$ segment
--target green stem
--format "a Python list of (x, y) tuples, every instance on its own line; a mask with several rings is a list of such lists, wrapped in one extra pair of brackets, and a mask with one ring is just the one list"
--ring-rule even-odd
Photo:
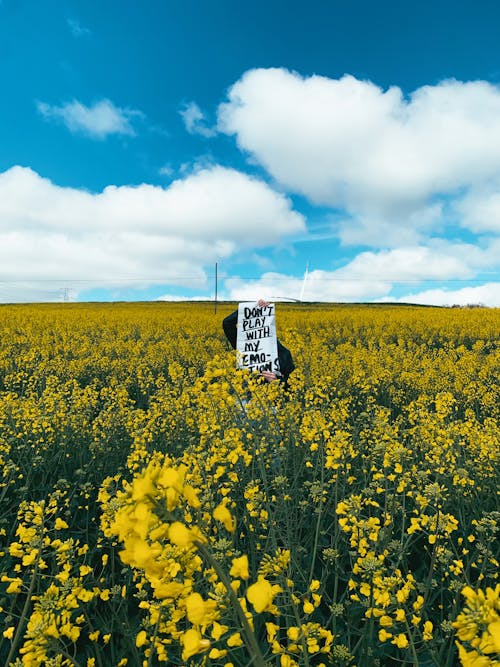
[(245, 613), (231, 585), (231, 581), (226, 573), (221, 567), (208, 548), (203, 544), (196, 542), (195, 545), (208, 564), (213, 568), (226, 589), (231, 602), (241, 624), (245, 643), (252, 659), (252, 663), (258, 667), (266, 667), (266, 663), (263, 656), (253, 631), (249, 624)]
[(156, 622), (153, 636), (151, 642), (151, 648), (149, 657), (147, 665), (147, 667), (152, 667), (153, 663), (152, 661), (155, 653), (155, 649), (154, 642), (158, 636), (158, 632), (161, 615), (161, 610), (162, 609), (158, 610), (158, 617)]
[[(6, 660), (5, 664), (9, 665), (13, 658), (17, 650), (17, 646), (22, 634), (31, 601), (31, 597), (34, 591), (39, 565), (41, 558), (41, 549), (39, 549), (35, 563), (29, 589), (28, 590), (27, 595), (16, 630), (9, 653)], [(40, 545), (41, 547), (41, 540)]]
[(80, 665), (76, 660), (75, 658), (71, 656), (64, 650), (60, 650), (60, 654), (67, 658), (71, 663), (73, 667), (80, 667)]
[[(292, 609), (297, 628), (301, 629), (302, 623), (298, 613), (297, 606), (292, 596), (293, 592), (289, 589), (292, 605)], [(310, 663), (309, 664), (309, 659), (307, 647), (302, 631), (301, 634), (301, 643), (304, 659), (304, 663), (305, 667), (309, 667)]]
[(405, 623), (407, 631), (409, 641), (412, 655), (414, 661), (414, 665), (418, 665), (419, 663), (418, 657), (416, 651), (413, 639), (413, 636), (410, 629), (407, 619), (405, 617)]
[[(311, 564), (309, 574), (309, 586), (312, 581), (317, 553), (321, 525), (323, 504), (324, 475), (324, 465), (323, 456), (321, 456), (321, 464), (320, 468), (321, 472), (321, 485), (320, 490), (321, 494), (319, 507), (318, 512), (318, 516), (316, 524), (313, 548), (311, 555)], [(323, 447), (321, 451), (323, 454)]]

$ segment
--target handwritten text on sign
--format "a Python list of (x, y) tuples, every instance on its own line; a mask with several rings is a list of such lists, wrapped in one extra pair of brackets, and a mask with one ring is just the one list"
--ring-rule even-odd
[(239, 303), (238, 312), (237, 345), (239, 367), (254, 371), (264, 371), (279, 372), (279, 367), (276, 333), (275, 312), (274, 304), (269, 304), (265, 306), (260, 306), (254, 302)]

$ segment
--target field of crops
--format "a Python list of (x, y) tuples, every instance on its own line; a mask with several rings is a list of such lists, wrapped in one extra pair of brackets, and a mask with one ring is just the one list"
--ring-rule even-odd
[(230, 305), (196, 304), (144, 304), (0, 306), (0, 665), (102, 667), (173, 665), (310, 667), (399, 665), (487, 667), (500, 664), (499, 497), (500, 464), (500, 310), (399, 307), (277, 305), (278, 338), (293, 352), (296, 367), (286, 393), (280, 383), (262, 384), (246, 372), (236, 370), (234, 354), (224, 337), (220, 320), (233, 309)]

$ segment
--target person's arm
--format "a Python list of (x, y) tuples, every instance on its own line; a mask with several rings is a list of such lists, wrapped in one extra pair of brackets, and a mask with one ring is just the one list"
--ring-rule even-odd
[(238, 310), (236, 310), (225, 318), (222, 323), (223, 329), (225, 334), (233, 349), (236, 349), (237, 337), (237, 332)]
[(289, 350), (278, 341), (278, 355), (280, 367), (281, 375), (280, 379), (286, 384), (288, 380), (289, 376), (293, 371), (295, 367), (292, 356)]

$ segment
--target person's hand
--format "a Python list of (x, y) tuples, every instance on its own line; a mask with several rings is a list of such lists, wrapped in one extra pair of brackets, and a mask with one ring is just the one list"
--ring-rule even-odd
[(267, 382), (271, 382), (278, 379), (276, 373), (269, 371), (262, 371), (261, 374)]
[(265, 307), (269, 305), (269, 304), (270, 303), (263, 299), (259, 299), (258, 301), (258, 305), (261, 307)]

